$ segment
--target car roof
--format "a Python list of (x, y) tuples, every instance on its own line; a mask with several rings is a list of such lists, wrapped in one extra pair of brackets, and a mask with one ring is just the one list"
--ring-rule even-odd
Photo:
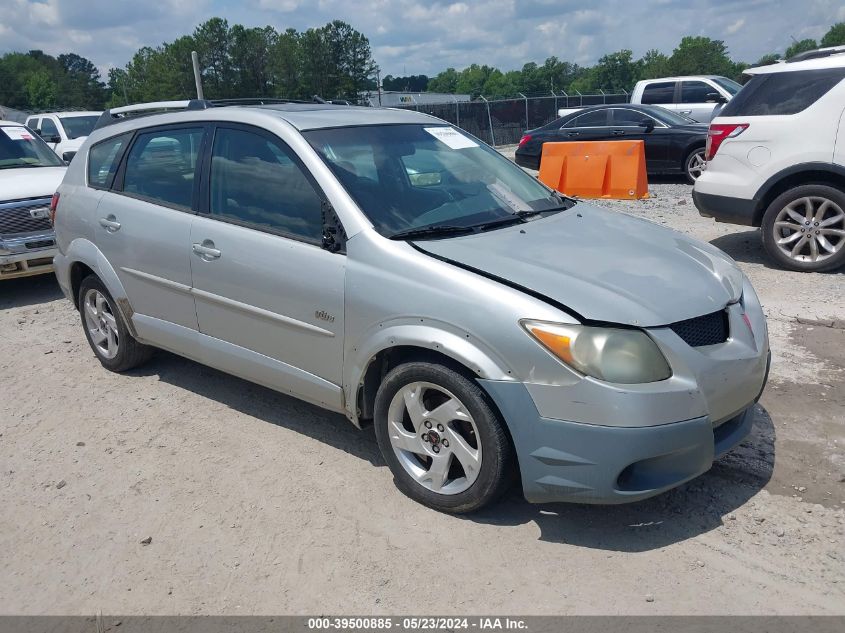
[(704, 78), (707, 79), (726, 78), (719, 75), (689, 75), (687, 76), (676, 76), (657, 78), (641, 80), (637, 83), (641, 84), (646, 83), (670, 81), (689, 80), (696, 80)]
[(845, 51), (834, 53), (826, 56), (810, 58), (792, 62), (788, 61), (747, 69), (743, 71), (745, 74), (754, 75), (770, 74), (774, 73), (791, 72), (837, 68), (841, 68), (845, 67)]
[(140, 104), (108, 110), (102, 115), (92, 134), (98, 136), (112, 136), (113, 134), (96, 134), (102, 130), (108, 130), (120, 133), (140, 128), (173, 123), (221, 120), (236, 121), (241, 119), (247, 123), (257, 123), (257, 118), (274, 117), (284, 121), (299, 131), (355, 126), (409, 124), (447, 124), (441, 120), (429, 115), (411, 110), (299, 102), (271, 104), (240, 104), (184, 101), (180, 102), (159, 102), (147, 104)]
[[(247, 108), (273, 112), (301, 131), (337, 127), (413, 123), (432, 123), (438, 120), (429, 115), (411, 110), (326, 104), (290, 103), (282, 104), (247, 106), (236, 106)], [(210, 108), (209, 115), (214, 111)]]
[(33, 113), (26, 118), (49, 116), (65, 117), (68, 116), (99, 116), (103, 111), (63, 111), (61, 112), (49, 112)]
[(12, 121), (4, 120), (0, 120), (0, 126), (8, 126), (25, 127), (25, 124), (23, 123)]

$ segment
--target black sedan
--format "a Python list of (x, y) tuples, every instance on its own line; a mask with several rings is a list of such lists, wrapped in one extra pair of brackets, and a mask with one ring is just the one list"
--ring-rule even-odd
[(645, 106), (625, 104), (586, 107), (557, 119), (542, 127), (527, 131), (522, 138), (516, 151), (515, 160), (518, 165), (532, 169), (539, 169), (543, 142), (628, 140), (644, 140), (647, 171), (650, 175), (670, 173), (684, 174), (691, 183), (701, 174), (705, 166), (705, 148), (708, 126), (693, 121), (659, 106)]

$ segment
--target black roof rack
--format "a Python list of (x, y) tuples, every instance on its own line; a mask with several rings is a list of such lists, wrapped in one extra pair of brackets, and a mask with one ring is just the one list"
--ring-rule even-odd
[(206, 100), (195, 99), (172, 101), (161, 101), (137, 104), (107, 109), (100, 116), (94, 127), (95, 130), (131, 118), (156, 114), (177, 110), (203, 110), (216, 107), (262, 105), (285, 104), (326, 104), (323, 100), (316, 96), (311, 101), (279, 98), (260, 97), (220, 99)]
[(845, 53), (845, 46), (834, 46), (824, 48), (816, 49), (797, 54), (787, 59), (786, 62), (791, 63), (812, 59), (828, 57), (837, 54)]

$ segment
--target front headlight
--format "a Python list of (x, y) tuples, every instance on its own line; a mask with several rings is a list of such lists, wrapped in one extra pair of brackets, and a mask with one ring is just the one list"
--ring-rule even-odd
[(660, 381), (670, 377), (672, 372), (665, 358), (654, 341), (643, 330), (561, 324), (524, 320), (520, 323), (531, 336), (556, 357), (580, 373), (608, 382), (622, 384), (636, 384)]

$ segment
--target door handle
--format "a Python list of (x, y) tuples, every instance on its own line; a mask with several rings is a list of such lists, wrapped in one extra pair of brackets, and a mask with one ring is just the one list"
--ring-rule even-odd
[(572, 137), (578, 136), (581, 134), (578, 132), (570, 132), (566, 135)]
[(201, 243), (192, 243), (192, 251), (203, 259), (207, 261), (220, 258), (222, 254), (220, 250), (214, 247), (214, 242), (210, 240), (205, 240)]
[(613, 130), (612, 133), (613, 136), (620, 136), (625, 135), (625, 131), (621, 130)]
[(121, 228), (121, 224), (116, 221), (116, 217), (114, 215), (110, 215), (105, 218), (101, 218), (98, 223), (108, 232), (113, 233)]
[(691, 109), (689, 110), (680, 110), (679, 113), (683, 115), (687, 115), (691, 114), (692, 110)]

